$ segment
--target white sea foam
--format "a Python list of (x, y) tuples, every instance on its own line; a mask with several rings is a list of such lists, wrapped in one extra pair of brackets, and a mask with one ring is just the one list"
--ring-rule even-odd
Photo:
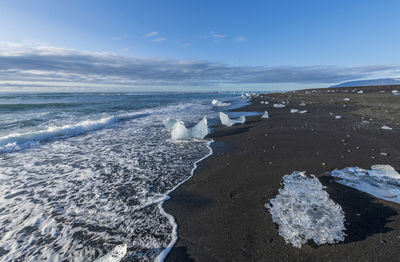
[(364, 169), (357, 167), (347, 167), (341, 170), (335, 170), (331, 172), (331, 176), (339, 178), (339, 180), (334, 180), (337, 182), (347, 186), (355, 188), (359, 190), (367, 193), (379, 198), (390, 201), (400, 204), (400, 175), (392, 166), (388, 165), (373, 165), (370, 170)]
[(231, 104), (232, 103), (218, 101), (217, 99), (213, 99), (211, 103), (213, 105), (219, 107), (230, 106)]
[(93, 261), (96, 262), (118, 262), (122, 260), (126, 254), (127, 252), (127, 244), (121, 244), (123, 245), (118, 245), (115, 247), (108, 253), (102, 257), (95, 260)]
[(344, 214), (340, 206), (330, 199), (322, 184), (314, 176), (308, 177), (302, 172), (295, 171), (292, 174), (283, 176), (283, 182), (284, 188), (279, 190), (279, 194), (266, 205), (272, 217), (273, 221), (279, 225), (279, 234), (285, 239), (286, 243), (290, 243), (295, 247), (299, 248), (309, 240), (313, 240), (316, 244), (321, 245), (326, 243), (333, 244), (344, 240), (345, 235)]
[(219, 112), (219, 115), (221, 123), (226, 126), (230, 127), (236, 124), (242, 124), (246, 122), (245, 116), (242, 116), (236, 119), (230, 119), (228, 115), (222, 112)]

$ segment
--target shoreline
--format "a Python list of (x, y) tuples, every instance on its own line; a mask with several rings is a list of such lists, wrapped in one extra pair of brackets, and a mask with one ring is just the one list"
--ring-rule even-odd
[[(318, 89), (314, 93), (306, 94), (307, 90), (284, 93), (266, 94), (254, 99), (251, 104), (232, 111), (258, 111), (263, 112), (265, 108), (270, 112), (271, 118), (262, 120), (257, 116), (249, 117), (245, 124), (231, 127), (219, 127), (209, 136), (215, 141), (211, 146), (229, 145), (228, 148), (215, 150), (214, 154), (198, 163), (198, 167), (187, 181), (170, 194), (170, 199), (164, 203), (165, 210), (174, 217), (178, 225), (178, 240), (164, 261), (279, 261), (328, 260), (335, 261), (387, 259), (392, 260), (397, 258), (396, 249), (400, 247), (400, 228), (399, 205), (378, 199), (354, 189), (335, 183), (330, 183), (331, 177), (324, 173), (348, 166), (357, 166), (368, 168), (373, 164), (389, 164), (399, 170), (400, 143), (395, 140), (399, 133), (399, 118), (396, 113), (388, 114), (391, 119), (375, 120), (366, 127), (361, 125), (362, 119), (368, 119), (371, 109), (377, 117), (384, 114), (377, 109), (379, 105), (364, 105), (362, 100), (372, 101), (376, 96), (380, 103), (389, 104), (395, 97), (389, 93), (393, 86), (383, 88), (387, 93), (378, 93), (383, 87), (341, 88)], [(347, 224), (347, 236), (344, 242), (334, 245), (325, 245), (317, 246), (310, 241), (300, 249), (287, 245), (279, 235), (264, 204), (276, 195), (282, 181), (282, 176), (297, 170), (316, 175), (327, 188), (327, 192), (333, 200), (341, 205), (345, 213)], [(306, 100), (306, 114), (291, 114), (287, 112), (302, 100)], [(272, 108), (273, 101), (289, 101), (286, 108)], [(381, 123), (389, 123), (393, 128), (390, 132), (377, 129)], [(343, 108), (343, 97), (350, 96), (352, 100)], [(354, 94), (351, 90), (363, 89), (366, 94)], [(267, 106), (260, 104), (260, 98), (271, 101)], [(387, 157), (381, 156), (378, 151), (386, 151), (390, 153)], [(329, 113), (342, 116), (342, 119), (333, 119)], [(341, 141), (345, 137), (348, 141), (345, 146)], [(371, 249), (380, 249), (374, 253)], [(328, 92), (335, 89), (337, 93)], [(338, 92), (349, 90), (345, 93)]]

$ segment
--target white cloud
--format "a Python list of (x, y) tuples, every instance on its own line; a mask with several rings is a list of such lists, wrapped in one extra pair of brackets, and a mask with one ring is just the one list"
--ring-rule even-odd
[(235, 37), (233, 41), (236, 42), (246, 42), (247, 40), (247, 38), (245, 36), (239, 35)]
[(154, 39), (153, 42), (162, 42), (166, 40), (166, 38), (162, 37), (160, 38)]
[(215, 38), (222, 39), (227, 37), (229, 36), (222, 34), (218, 34), (214, 33), (210, 35)]
[(159, 34), (159, 32), (151, 32), (149, 33), (148, 33), (142, 36), (144, 38), (148, 38), (156, 36), (160, 35)]
[(113, 38), (114, 41), (125, 39), (129, 37), (129, 35), (127, 34), (126, 34), (116, 37)]

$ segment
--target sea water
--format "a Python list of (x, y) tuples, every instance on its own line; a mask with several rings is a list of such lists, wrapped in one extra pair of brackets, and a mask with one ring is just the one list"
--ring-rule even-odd
[(92, 261), (108, 253), (118, 246), (127, 247), (125, 259), (129, 261), (147, 261), (162, 260), (176, 239), (176, 225), (172, 216), (166, 213), (162, 206), (168, 193), (191, 176), (196, 162), (210, 154), (210, 139), (197, 139), (181, 142), (171, 139), (170, 130), (163, 125), (163, 120), (170, 118), (182, 120), (188, 128), (192, 127), (205, 116), (211, 121), (217, 121), (219, 111), (210, 102), (214, 98), (234, 105), (240, 95), (224, 94), (132, 93), (63, 93), (59, 94), (0, 94), (0, 261)]

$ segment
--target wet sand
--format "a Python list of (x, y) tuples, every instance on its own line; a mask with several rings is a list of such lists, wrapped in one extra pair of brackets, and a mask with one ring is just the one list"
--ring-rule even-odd
[[(400, 167), (400, 96), (394, 96), (390, 91), (399, 87), (376, 87), (323, 89), (264, 95), (254, 99), (252, 104), (239, 110), (244, 111), (269, 111), (270, 118), (261, 120), (259, 116), (249, 117), (246, 124), (229, 127), (219, 127), (211, 136), (216, 142), (212, 144), (214, 154), (200, 163), (193, 177), (171, 194), (171, 198), (164, 205), (167, 212), (174, 216), (179, 226), (178, 231), (179, 240), (165, 261), (400, 261), (400, 205), (375, 198), (367, 194), (334, 182), (327, 172), (337, 168), (356, 166), (369, 169), (373, 164), (390, 164), (398, 171)], [(263, 205), (275, 196), (281, 186), (282, 176), (297, 170), (316, 175), (326, 187), (331, 199), (342, 206), (345, 213), (347, 234), (345, 241), (339, 244), (317, 246), (311, 240), (299, 249), (287, 243), (280, 237), (268, 211)], [(273, 101), (288, 101), (287, 108), (272, 108)], [(309, 111), (303, 114), (289, 112), (291, 108)], [(382, 125), (390, 126), (394, 130), (381, 130)], [(363, 90), (364, 94), (358, 94), (352, 90)], [(269, 105), (259, 104), (267, 99)], [(306, 103), (305, 107), (298, 106), (302, 102)], [(351, 98), (346, 103), (343, 98)], [(339, 114), (342, 119), (334, 119)], [(335, 93), (327, 92), (335, 89)]]

